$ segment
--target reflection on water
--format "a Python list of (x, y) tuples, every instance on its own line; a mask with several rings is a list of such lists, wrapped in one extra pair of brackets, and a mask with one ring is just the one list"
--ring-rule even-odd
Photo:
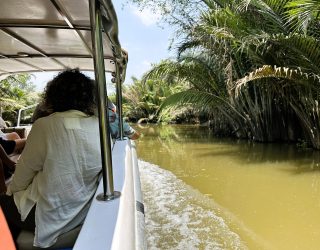
[[(137, 142), (138, 154), (143, 161), (155, 164), (173, 173), (179, 179), (169, 179), (173, 183), (167, 185), (175, 185), (180, 179), (185, 184), (198, 191), (203, 200), (210, 199), (215, 205), (211, 207), (203, 208), (207, 212), (211, 210), (215, 216), (221, 216), (230, 232), (235, 232), (250, 249), (320, 249), (320, 155), (318, 151), (296, 149), (295, 145), (262, 144), (214, 138), (206, 128), (191, 126), (148, 126), (138, 129), (143, 133), (143, 137)], [(146, 208), (150, 203), (159, 203), (163, 202), (170, 206), (175, 203), (175, 199), (179, 200), (183, 199), (188, 200), (188, 192), (181, 192), (181, 196), (173, 199), (153, 200), (152, 195), (146, 195)], [(158, 244), (159, 249), (171, 249), (168, 245), (161, 247), (164, 242), (169, 243), (166, 237), (171, 231), (165, 231), (162, 236), (155, 233), (158, 243), (153, 243), (155, 248)], [(199, 243), (193, 245), (192, 249), (213, 249), (210, 247), (203, 247), (209, 243), (197, 235)], [(215, 231), (212, 235), (212, 242), (217, 242), (221, 249), (236, 249), (220, 243)], [(199, 220), (198, 227), (209, 231), (212, 230)], [(152, 187), (155, 182), (150, 181), (147, 185), (149, 190), (157, 189), (157, 185)], [(179, 238), (175, 240), (184, 245), (185, 237)], [(180, 249), (177, 245), (172, 244), (171, 248)], [(181, 206), (181, 217), (185, 213)], [(182, 225), (189, 227), (188, 221)], [(220, 235), (223, 239), (226, 230)], [(217, 206), (221, 213), (217, 215)], [(157, 223), (157, 228), (161, 227), (161, 223)], [(145, 177), (143, 184), (148, 183)], [(169, 213), (167, 220), (171, 218)], [(162, 215), (164, 220), (166, 215)], [(146, 172), (147, 176), (151, 173)], [(144, 169), (148, 169), (145, 165)]]

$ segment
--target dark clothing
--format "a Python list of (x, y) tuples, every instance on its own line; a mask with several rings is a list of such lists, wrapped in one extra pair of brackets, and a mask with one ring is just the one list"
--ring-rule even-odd
[(16, 239), (19, 234), (21, 230), (25, 230), (34, 232), (35, 230), (35, 207), (37, 206), (34, 206), (28, 215), (25, 221), (21, 221), (21, 216), (17, 209), (13, 197), (14, 196), (0, 195), (0, 204), (8, 224), (11, 232), (14, 239)]
[(7, 140), (0, 137), (0, 144), (8, 155), (12, 154), (14, 151), (15, 145), (16, 147), (16, 142), (13, 140)]

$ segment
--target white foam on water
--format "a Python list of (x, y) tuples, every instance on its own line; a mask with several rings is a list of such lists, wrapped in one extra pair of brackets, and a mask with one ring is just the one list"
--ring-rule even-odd
[(148, 249), (211, 249), (216, 250), (224, 249), (231, 250), (236, 249), (238, 250), (247, 248), (238, 235), (231, 230), (219, 214), (218, 208), (214, 208), (206, 202), (208, 198), (195, 190), (177, 178), (174, 174), (155, 165), (141, 160), (138, 161), (139, 166), (146, 213), (145, 215), (146, 225), (146, 234)]

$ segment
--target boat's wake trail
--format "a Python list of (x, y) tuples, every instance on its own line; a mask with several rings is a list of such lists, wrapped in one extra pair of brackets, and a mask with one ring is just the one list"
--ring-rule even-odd
[(187, 250), (192, 249), (247, 249), (237, 234), (231, 231), (222, 218), (218, 216), (219, 212), (217, 208), (212, 207), (212, 203), (209, 205), (206, 197), (193, 189), (175, 176), (170, 172), (150, 163), (139, 160), (139, 165), (146, 212), (146, 234), (148, 249), (183, 249)]

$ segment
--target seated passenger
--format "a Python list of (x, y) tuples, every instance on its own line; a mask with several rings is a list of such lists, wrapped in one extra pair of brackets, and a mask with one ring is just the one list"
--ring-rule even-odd
[[(0, 145), (3, 147), (7, 154), (17, 153), (17, 154), (21, 153), (25, 145), (26, 141), (27, 140), (23, 138), (23, 139), (15, 132), (13, 132), (5, 133), (0, 130)], [(2, 120), (2, 121), (4, 120), (0, 117), (1, 118), (0, 121)], [(7, 128), (5, 127), (0, 127), (3, 128)], [(1, 125), (1, 121), (0, 123)]]
[[(111, 135), (113, 139), (119, 138), (120, 134), (119, 133), (119, 122), (118, 115), (116, 111), (116, 107), (108, 98), (108, 109), (109, 123), (111, 131)], [(39, 118), (50, 115), (53, 112), (47, 107), (43, 101), (37, 105), (33, 115), (32, 117), (32, 121), (34, 122)], [(134, 140), (138, 139), (140, 135), (139, 132), (135, 131), (130, 125), (123, 120), (123, 126), (124, 136), (126, 136), (131, 139)]]
[(28, 140), (19, 160), (12, 180), (8, 188), (7, 195), (0, 198), (1, 205), (14, 236), (22, 229), (31, 231), (35, 233), (34, 246), (45, 248), (52, 246), (57, 240), (58, 236), (73, 229), (83, 223), (98, 185), (101, 168), (101, 162), (98, 118), (93, 114), (96, 108), (95, 99), (95, 83), (77, 69), (70, 69), (60, 73), (48, 83), (45, 90), (44, 104), (52, 110), (53, 114), (37, 119), (34, 123), (29, 135)]
[[(119, 117), (116, 111), (116, 107), (108, 98), (108, 109), (109, 123), (111, 132), (111, 137), (115, 139), (120, 137), (119, 126)], [(128, 123), (123, 120), (123, 128), (124, 136), (125, 136), (133, 140), (135, 140), (139, 138), (140, 137), (140, 133), (134, 130)]]

